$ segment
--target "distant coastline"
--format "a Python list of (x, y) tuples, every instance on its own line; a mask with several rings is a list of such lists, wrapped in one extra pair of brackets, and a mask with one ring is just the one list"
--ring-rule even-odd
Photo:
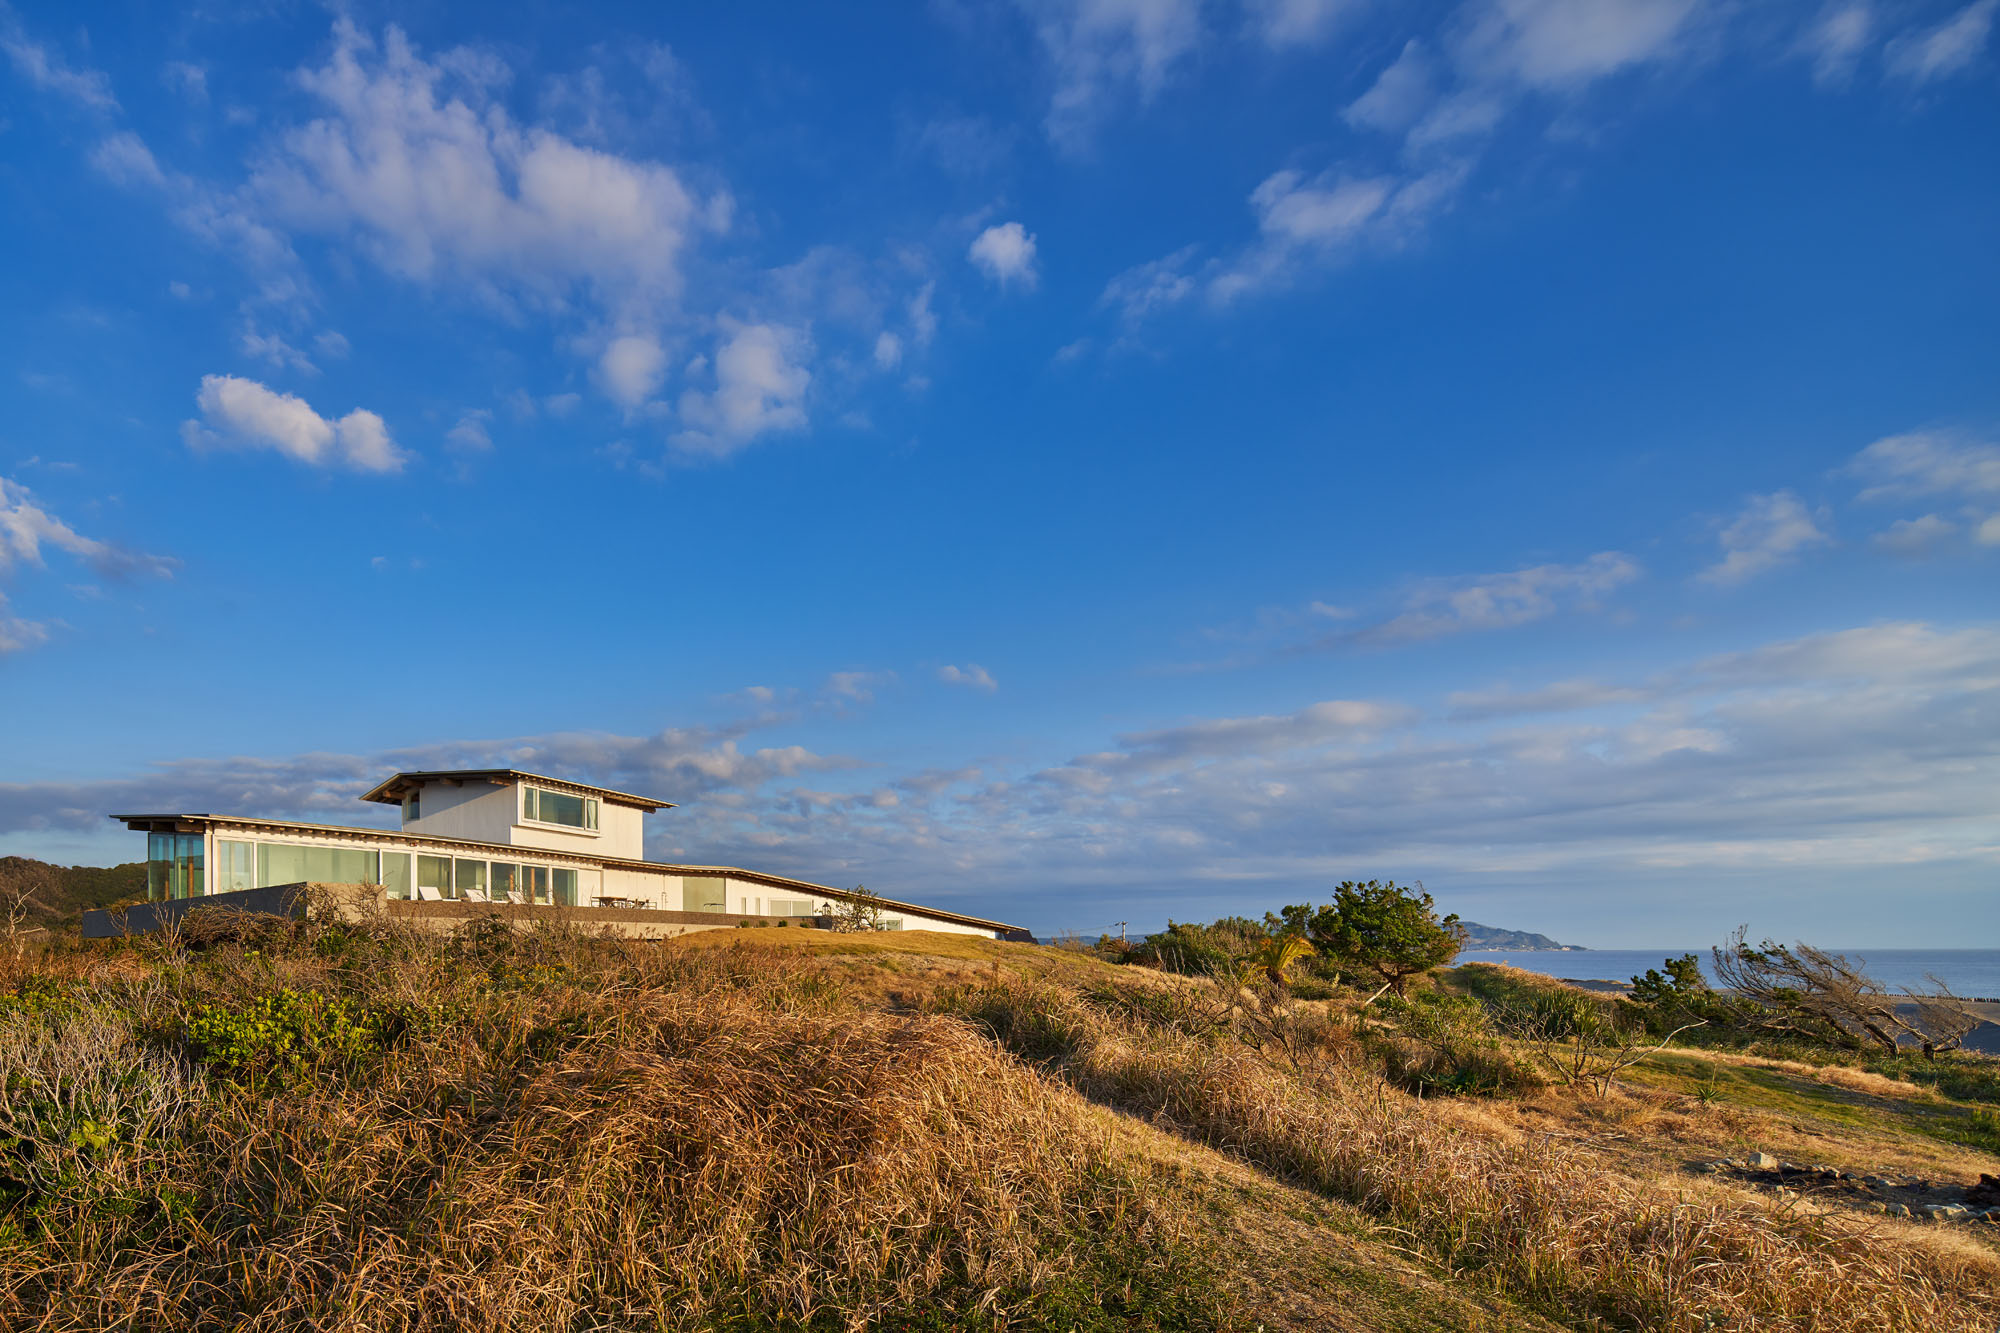
[(1479, 951), (1544, 952), (1587, 952), (1584, 946), (1563, 944), (1543, 934), (1492, 927), (1473, 922), (1461, 921), (1458, 926), (1464, 935), (1464, 949)]

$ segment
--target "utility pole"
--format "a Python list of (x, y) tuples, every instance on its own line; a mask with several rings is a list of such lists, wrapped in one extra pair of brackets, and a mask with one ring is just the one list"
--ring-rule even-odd
[(1121, 945), (1126, 943), (1126, 929), (1127, 923), (1123, 921), (1115, 923), (1120, 932), (1120, 937)]

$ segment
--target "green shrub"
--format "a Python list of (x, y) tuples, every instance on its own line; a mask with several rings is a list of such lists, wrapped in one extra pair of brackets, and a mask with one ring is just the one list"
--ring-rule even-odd
[(1373, 1046), (1390, 1080), (1410, 1091), (1478, 1095), (1525, 1091), (1541, 1085), (1535, 1072), (1505, 1050), (1494, 1031), (1485, 1007), (1474, 999), (1426, 991), (1411, 999), (1385, 996), (1375, 1008), (1390, 1025), (1390, 1032), (1376, 1036)]
[(382, 1015), (370, 1013), (349, 998), (287, 988), (260, 997), (237, 1009), (218, 1004), (200, 1004), (186, 1023), (182, 1034), (190, 1049), (207, 1065), (252, 1082), (270, 1076), (297, 1077), (312, 1067), (329, 1062), (352, 1068), (378, 1056), (388, 1043), (390, 1025)]
[(1129, 961), (1157, 966), (1163, 970), (1186, 975), (1214, 975), (1228, 969), (1232, 962), (1232, 952), (1206, 928), (1198, 924), (1169, 922), (1167, 930), (1147, 937), (1129, 956)]

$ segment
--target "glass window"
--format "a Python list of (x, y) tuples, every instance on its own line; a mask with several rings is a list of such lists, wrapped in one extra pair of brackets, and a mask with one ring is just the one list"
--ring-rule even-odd
[(256, 887), (255, 860), (255, 844), (250, 842), (218, 839), (216, 846), (218, 863), (217, 892), (238, 892)]
[(593, 798), (531, 787), (523, 787), (523, 815), (526, 819), (590, 830), (597, 829), (597, 801)]
[(703, 912), (726, 912), (725, 893), (725, 879), (689, 877), (683, 880), (684, 910)]
[(521, 894), (522, 867), (516, 864), (494, 862), (491, 866), (490, 893), (493, 902), (512, 901), (509, 895)]
[(386, 852), (381, 854), (382, 883), (385, 890), (385, 898), (405, 901), (411, 897), (411, 854), (396, 852)]
[(402, 804), (402, 815), (405, 823), (420, 819), (420, 791), (413, 790), (405, 794)]
[(463, 898), (473, 891), (484, 893), (487, 883), (487, 863), (480, 860), (455, 859), (454, 864), (454, 881), (455, 897)]
[(374, 884), (380, 882), (379, 856), (375, 851), (349, 848), (276, 843), (258, 844), (257, 887), (265, 887), (306, 882), (352, 884)]
[(578, 872), (573, 869), (554, 869), (551, 874), (554, 902), (559, 906), (577, 906), (577, 886)]
[(185, 898), (202, 895), (205, 891), (203, 835), (183, 833), (176, 835), (176, 842), (173, 877), (174, 898)]
[(551, 870), (547, 867), (529, 866), (524, 868), (524, 898), (529, 902), (539, 904), (551, 904)]
[(148, 832), (148, 901), (161, 901), (168, 897), (173, 862), (174, 836), (170, 833)]
[(420, 891), (427, 888), (437, 890), (440, 898), (451, 899), (458, 895), (452, 881), (452, 866), (450, 857), (418, 855), (417, 860), (417, 886)]

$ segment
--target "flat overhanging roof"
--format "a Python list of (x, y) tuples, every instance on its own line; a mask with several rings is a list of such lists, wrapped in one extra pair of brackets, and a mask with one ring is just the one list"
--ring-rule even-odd
[(404, 793), (427, 782), (439, 781), (452, 783), (530, 781), (566, 791), (591, 795), (619, 804), (636, 807), (648, 812), (674, 807), (674, 803), (511, 768), (399, 772), (364, 794), (360, 799), (383, 804), (400, 804)]

